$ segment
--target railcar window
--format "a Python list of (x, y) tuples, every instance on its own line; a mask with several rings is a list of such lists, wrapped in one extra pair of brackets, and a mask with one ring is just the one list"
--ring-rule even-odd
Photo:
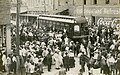
[(97, 4), (97, 0), (94, 0), (94, 3), (92, 4)]
[(79, 25), (75, 25), (74, 28), (74, 32), (79, 32), (80, 30)]

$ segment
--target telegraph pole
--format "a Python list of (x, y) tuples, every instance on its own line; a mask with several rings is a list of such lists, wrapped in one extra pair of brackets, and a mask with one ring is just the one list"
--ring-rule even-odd
[(16, 28), (16, 54), (19, 55), (19, 46), (20, 42), (19, 29), (19, 24), (20, 12), (20, 0), (17, 0), (17, 9), (16, 18), (17, 16), (16, 25), (17, 23)]
[(82, 14), (83, 18), (84, 16), (84, 0), (83, 2), (82, 10), (83, 8), (82, 12), (83, 10)]
[(45, 0), (44, 1), (44, 12), (46, 15), (46, 4)]
[(83, 5), (83, 17), (84, 15), (84, 3)]

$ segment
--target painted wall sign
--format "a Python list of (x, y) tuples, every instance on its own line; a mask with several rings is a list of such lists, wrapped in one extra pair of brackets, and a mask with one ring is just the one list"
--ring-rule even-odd
[[(120, 32), (120, 18), (117, 18), (113, 17), (115, 18), (111, 17), (97, 17), (96, 20), (96, 24), (99, 25), (112, 26), (110, 27), (114, 28), (115, 32)], [(116, 33), (114, 34), (119, 34), (117, 33)]]
[[(100, 6), (93, 6), (95, 7), (91, 6), (85, 6), (84, 11), (85, 15), (97, 14), (101, 15), (102, 14), (108, 14), (106, 15), (112, 14), (116, 14), (114, 15), (119, 14), (120, 14), (120, 7), (118, 6), (104, 6), (106, 7)], [(73, 11), (74, 10), (74, 14), (79, 15), (80, 15), (84, 12), (82, 12), (83, 10), (82, 6), (77, 6), (79, 7), (75, 7), (75, 11), (74, 8), (72, 11), (72, 8), (71, 11), (72, 13)]]
[(120, 18), (111, 18), (107, 17), (104, 17), (100, 18), (96, 18), (96, 24), (98, 25), (102, 25), (111, 26), (109, 25), (113, 26), (111, 27), (118, 26), (120, 25)]

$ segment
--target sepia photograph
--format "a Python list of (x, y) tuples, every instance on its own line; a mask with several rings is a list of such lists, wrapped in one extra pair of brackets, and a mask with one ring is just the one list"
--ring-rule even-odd
[(120, 0), (0, 0), (0, 75), (120, 75)]

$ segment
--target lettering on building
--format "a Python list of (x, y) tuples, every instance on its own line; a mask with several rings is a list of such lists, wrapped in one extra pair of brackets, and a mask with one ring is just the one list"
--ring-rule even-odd
[(101, 17), (103, 18), (97, 18), (96, 23), (97, 25), (101, 25), (110, 26), (113, 28), (116, 28), (116, 30), (120, 30), (120, 18), (112, 18), (106, 17), (108, 18), (104, 17)]
[[(95, 14), (99, 15), (104, 14), (108, 14), (106, 15), (113, 14), (120, 14), (120, 7), (93, 7), (95, 8), (90, 7), (86, 7), (84, 10), (84, 13), (88, 15)], [(78, 14), (82, 14), (83, 12), (82, 13), (83, 9), (80, 7), (78, 7), (77, 10), (76, 9), (74, 13)]]

